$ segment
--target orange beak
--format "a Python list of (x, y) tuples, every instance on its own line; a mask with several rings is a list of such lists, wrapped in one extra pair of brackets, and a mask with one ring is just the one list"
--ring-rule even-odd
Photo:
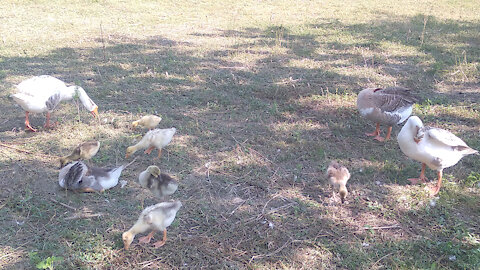
[(130, 156), (127, 154), (126, 153), (125, 158), (128, 158)]
[(92, 115), (95, 119), (97, 116), (97, 119), (99, 115), (98, 114), (98, 106), (96, 106), (91, 112)]

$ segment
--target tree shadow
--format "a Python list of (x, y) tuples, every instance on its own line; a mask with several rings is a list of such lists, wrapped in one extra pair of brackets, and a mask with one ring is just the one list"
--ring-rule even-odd
[[(308, 26), (314, 28), (341, 27), (353, 36), (362, 37), (364, 41), (352, 44), (322, 42), (315, 34), (296, 34), (285, 26), (273, 26), (195, 35), (205, 37), (239, 38), (235, 44), (199, 55), (192, 53), (194, 44), (167, 39), (160, 36), (144, 39), (113, 36), (107, 41), (99, 40), (95, 48), (60, 48), (42, 57), (12, 57), (0, 62), (0, 67), (6, 75), (0, 82), (2, 88), (0, 109), (8, 119), (14, 119), (20, 123), (9, 122), (0, 133), (0, 140), (58, 155), (68, 150), (61, 140), (65, 136), (84, 132), (102, 141), (102, 148), (94, 162), (105, 165), (123, 161), (123, 151), (141, 131), (130, 131), (127, 124), (134, 118), (146, 113), (162, 114), (161, 127), (177, 126), (178, 133), (160, 161), (142, 154), (125, 176), (131, 182), (150, 164), (159, 164), (163, 170), (178, 174), (181, 187), (175, 197), (185, 202), (169, 235), (171, 243), (160, 250), (138, 245), (131, 251), (122, 251), (121, 233), (134, 223), (141, 209), (141, 199), (146, 193), (129, 183), (126, 189), (116, 188), (102, 194), (74, 194), (59, 192), (54, 193), (58, 201), (108, 213), (105, 218), (97, 220), (80, 220), (70, 223), (54, 217), (67, 215), (65, 207), (41, 199), (52, 194), (49, 189), (56, 184), (56, 162), (42, 164), (39, 156), (27, 164), (43, 173), (41, 179), (28, 175), (23, 178), (17, 175), (15, 189), (28, 181), (48, 187), (31, 189), (40, 195), (30, 201), (30, 207), (16, 206), (23, 198), (15, 198), (16, 190), (8, 195), (6, 214), (16, 213), (44, 226), (41, 236), (29, 243), (26, 238), (37, 233), (30, 227), (25, 233), (25, 246), (13, 241), (14, 232), (9, 231), (6, 246), (43, 251), (42, 256), (50, 256), (49, 251), (56, 250), (67, 255), (65, 267), (93, 267), (111, 259), (104, 257), (102, 250), (121, 256), (111, 260), (120, 265), (134, 269), (146, 261), (155, 260), (164, 267), (199, 268), (205, 265), (240, 268), (267, 265), (281, 267), (281, 263), (292, 260), (301, 266), (303, 249), (326, 250), (317, 266), (327, 265), (349, 268), (361, 265), (373, 265), (389, 253), (364, 252), (358, 245), (364, 239), (374, 242), (393, 235), (394, 252), (403, 252), (402, 241), (414, 241), (421, 234), (410, 233), (401, 240), (401, 233), (373, 235), (356, 223), (379, 225), (387, 221), (401, 222), (400, 215), (387, 218), (370, 198), (381, 204), (388, 204), (391, 194), (372, 183), (372, 177), (386, 178), (385, 184), (396, 184), (393, 176), (402, 169), (394, 166), (401, 158), (395, 143), (383, 145), (362, 138), (365, 123), (360, 121), (354, 106), (355, 92), (370, 82), (364, 77), (342, 73), (328, 67), (291, 65), (293, 61), (310, 60), (320, 62), (339, 60), (333, 67), (349, 65), (364, 67), (366, 58), (358, 48), (367, 48), (377, 55), (385, 51), (377, 41), (384, 39), (397, 44), (418, 46), (418, 41), (411, 39), (405, 41), (387, 31), (400, 28), (405, 36), (411, 24), (418, 33), (421, 16), (408, 19), (384, 21), (373, 24), (344, 25), (337, 21)], [(9, 131), (22, 123), (19, 116), (21, 112), (7, 96), (12, 84), (7, 78), (30, 75), (51, 74), (63, 80), (81, 85), (97, 103), (106, 119), (117, 117), (123, 125), (113, 129), (109, 122), (88, 127), (89, 120), (75, 121), (68, 108), (55, 112), (55, 117), (65, 117), (65, 128), (52, 133), (32, 134)], [(326, 164), (333, 158), (346, 162), (356, 173), (369, 162), (391, 161), (380, 172), (358, 173), (352, 181), (352, 203), (348, 206), (329, 205), (321, 182)], [(436, 76), (421, 73), (414, 56), (391, 56), (398, 64), (374, 62), (384, 72), (409, 87), (421, 89), (421, 96), (449, 97), (439, 92), (432, 86)], [(468, 33), (473, 25), (459, 23), (443, 24), (431, 17), (433, 29), (445, 27), (460, 30), (465, 45), (477, 40)], [(237, 52), (257, 55), (250, 66), (229, 56)], [(437, 52), (424, 51), (451, 68), (455, 65), (442, 57), (447, 48), (440, 46)], [(28, 154), (4, 163), (6, 168), (15, 168)], [(29, 215), (31, 207), (39, 208), (36, 215)], [(327, 53), (317, 53), (317, 47), (327, 48)], [(93, 251), (84, 253), (85, 246), (93, 247)], [(78, 135), (70, 145), (81, 142)], [(351, 258), (343, 263), (339, 255)], [(1, 185), (8, 186), (8, 182), (0, 180)], [(2, 179), (9, 178), (6, 170)]]
[[(365, 67), (371, 63), (383, 73), (388, 74), (396, 78), (397, 82), (418, 91), (421, 96), (425, 97), (429, 96), (442, 97), (446, 104), (459, 104), (466, 97), (471, 101), (478, 100), (478, 91), (471, 92), (466, 96), (459, 97), (455, 96), (465, 88), (478, 88), (478, 71), (466, 76), (462, 68), (478, 65), (478, 60), (480, 56), (480, 51), (477, 46), (472, 46), (480, 41), (475, 29), (479, 28), (478, 24), (466, 21), (452, 20), (441, 20), (435, 17), (421, 14), (411, 17), (397, 16), (393, 14), (385, 14), (390, 19), (377, 20), (372, 23), (346, 24), (336, 21), (319, 24), (311, 24), (310, 27), (317, 28), (323, 28), (330, 27), (336, 29), (341, 28), (342, 32), (351, 35), (353, 40), (361, 40), (347, 44), (340, 42), (331, 42), (326, 44), (327, 47), (342, 51), (359, 50), (369, 56), (363, 56)], [(390, 55), (388, 48), (391, 44), (400, 45), (418, 52), (421, 56), (414, 56)], [(464, 73), (462, 79), (456, 79), (452, 76), (458, 73)], [(449, 90), (446, 92), (437, 86), (443, 86)], [(370, 56), (373, 50), (375, 57)]]

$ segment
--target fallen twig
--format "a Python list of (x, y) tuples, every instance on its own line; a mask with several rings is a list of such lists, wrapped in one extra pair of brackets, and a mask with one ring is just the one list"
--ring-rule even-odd
[(64, 203), (58, 201), (52, 198), (50, 198), (51, 201), (59, 204), (63, 206), (72, 210), (77, 211), (77, 209)]
[(378, 263), (385, 258), (395, 253), (396, 252), (392, 252), (392, 253), (387, 254), (382, 257), (375, 262), (371, 267), (371, 269), (374, 269), (374, 266), (378, 265), (376, 264)]
[(160, 257), (150, 260), (139, 263), (140, 264), (142, 265), (142, 269), (147, 267), (156, 262), (162, 259), (162, 257)]
[[(262, 211), (262, 213), (258, 214), (258, 215), (245, 220), (245, 221), (242, 222), (245, 224), (247, 224), (255, 220), (257, 220), (261, 219), (261, 218), (279, 211), (280, 210), (291, 207), (292, 206), (298, 203), (294, 202), (291, 202), (291, 203), (286, 204), (277, 208), (272, 209), (266, 213), (264, 213), (265, 209), (265, 207)], [(270, 200), (270, 201), (275, 198), (275, 197)], [(268, 202), (267, 203), (268, 205)]]
[(389, 229), (400, 228), (399, 224), (396, 224), (387, 226), (371, 227), (364, 227), (361, 229), (368, 230), (374, 230)]
[(134, 163), (138, 157), (139, 156), (136, 157), (129, 163), (125, 165), (124, 164), (124, 168), (125, 168)]
[(52, 159), (56, 159), (60, 157), (55, 156), (47, 155), (39, 153), (35, 153), (25, 150), (14, 147), (3, 143), (0, 143), (0, 146), (2, 146), (6, 148), (12, 149), (17, 151), (29, 154), (41, 156), (47, 157)]
[(253, 256), (252, 257), (249, 262), (250, 263), (254, 260), (259, 258), (268, 257), (269, 257), (278, 253), (284, 249), (288, 244), (292, 243), (292, 240), (290, 239), (284, 243), (281, 247), (274, 251), (270, 253), (266, 254), (255, 255)]
[(76, 214), (72, 216), (66, 218), (63, 220), (73, 220), (77, 219), (88, 218), (99, 217), (105, 215), (102, 213), (97, 213), (93, 214), (85, 213), (79, 213), (81, 214)]
[(249, 199), (245, 200), (244, 200), (236, 207), (229, 213), (229, 217), (233, 215), (238, 209), (239, 208), (246, 203)]
[(217, 68), (224, 69), (245, 69), (248, 67), (238, 66), (234, 66), (230, 67), (226, 66), (222, 66)]

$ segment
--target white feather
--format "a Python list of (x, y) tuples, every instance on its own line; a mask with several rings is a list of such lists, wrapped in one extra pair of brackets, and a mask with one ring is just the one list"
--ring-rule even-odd
[[(418, 143), (414, 141), (418, 131), (424, 127), (422, 121), (416, 116), (412, 116), (407, 121), (398, 135), (397, 138), (400, 148), (404, 154), (413, 159), (425, 164), (433, 170), (439, 171), (457, 164), (460, 159), (467, 155), (478, 152), (470, 148), (459, 138), (448, 131), (439, 129), (425, 129), (423, 136)], [(459, 146), (468, 147), (465, 149), (459, 149), (455, 146)], [(448, 141), (453, 142), (448, 144), (444, 141)]]

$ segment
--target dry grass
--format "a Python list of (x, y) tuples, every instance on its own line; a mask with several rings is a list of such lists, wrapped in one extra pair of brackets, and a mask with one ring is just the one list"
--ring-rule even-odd
[[(40, 262), (62, 258), (52, 263), (55, 269), (217, 269), (221, 268), (244, 269), (406, 269), (417, 268), (474, 269), (480, 267), (479, 191), (480, 163), (477, 157), (468, 157), (445, 172), (446, 183), (437, 200), (431, 201), (423, 187), (407, 185), (406, 178), (419, 174), (420, 165), (406, 158), (399, 150), (395, 141), (380, 144), (362, 136), (374, 126), (358, 116), (355, 106), (356, 95), (360, 89), (370, 86), (402, 85), (413, 89), (423, 99), (413, 111), (429, 124), (451, 130), (474, 148), (480, 149), (479, 132), (479, 7), (475, 1), (403, 1), (357, 1), (346, 6), (337, 1), (139, 1), (3, 1), (0, 13), (1, 32), (0, 61), (0, 109), (4, 114), (0, 130), (0, 229), (0, 267), (8, 269), (33, 269)], [(60, 190), (57, 183), (57, 157), (66, 154), (81, 141), (97, 138), (103, 145), (93, 160), (99, 166), (110, 166), (126, 162), (123, 151), (144, 133), (129, 129), (130, 122), (147, 113), (162, 114), (161, 127), (177, 127), (177, 133), (159, 161), (142, 154), (121, 176), (130, 183), (124, 188), (117, 187), (102, 194), (75, 194)], [(31, 133), (23, 131), (24, 113), (8, 96), (22, 79), (39, 74), (48, 74), (83, 86), (100, 108), (101, 121), (97, 122), (75, 104), (64, 104), (53, 116), (60, 124), (57, 129)], [(156, 203), (155, 199), (133, 181), (151, 163), (180, 179), (179, 191), (173, 196), (184, 204), (170, 230), (168, 243), (158, 250), (135, 242), (131, 251), (122, 250), (121, 233), (131, 226), (144, 206)], [(332, 158), (348, 166), (352, 174), (347, 205), (333, 201), (323, 172)], [(67, 220), (76, 213), (103, 213), (99, 217)], [(32, 116), (34, 126), (43, 125), (43, 116)], [(433, 179), (435, 174), (429, 170), (426, 175)]]

